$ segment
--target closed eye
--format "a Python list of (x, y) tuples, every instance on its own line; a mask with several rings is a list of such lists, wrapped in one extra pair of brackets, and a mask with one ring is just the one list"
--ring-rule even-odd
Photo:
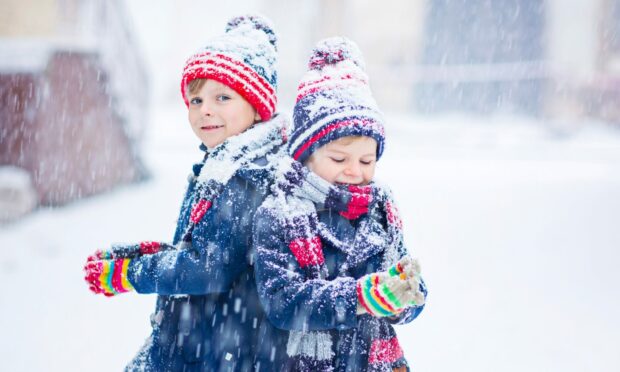
[(368, 165), (372, 164), (375, 160), (374, 159), (372, 160), (360, 160), (360, 164), (361, 163), (364, 165)]
[(343, 158), (338, 158), (330, 157), (331, 160), (337, 163), (341, 163), (344, 162), (345, 159)]

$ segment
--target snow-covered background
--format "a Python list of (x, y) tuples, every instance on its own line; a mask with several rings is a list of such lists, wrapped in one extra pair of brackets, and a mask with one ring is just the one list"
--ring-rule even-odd
[[(620, 135), (619, 129), (597, 122), (559, 123), (512, 116), (488, 116), (448, 115), (428, 117), (388, 112), (386, 153), (378, 165), (377, 178), (393, 187), (405, 222), (406, 239), (411, 250), (419, 257), (430, 292), (426, 309), (417, 321), (397, 329), (407, 357), (416, 371), (620, 371), (620, 300), (617, 287), (620, 282)], [(110, 243), (171, 239), (190, 164), (200, 159), (198, 144), (187, 123), (186, 110), (177, 92), (163, 93), (168, 81), (178, 78), (184, 58), (201, 44), (192, 33), (163, 60), (166, 45), (172, 48), (172, 39), (185, 33), (181, 24), (174, 33), (161, 26), (166, 9), (148, 10), (146, 1), (132, 1), (130, 7), (156, 90), (142, 153), (153, 177), (147, 182), (118, 188), (110, 193), (86, 199), (58, 209), (40, 210), (18, 222), (0, 227), (0, 346), (3, 371), (119, 371), (140, 347), (150, 331), (149, 318), (156, 297), (129, 294), (113, 298), (91, 295), (83, 281), (82, 265), (87, 254)], [(214, 34), (220, 31), (227, 16), (253, 8), (220, 10)], [(196, 17), (176, 22), (196, 25)]]
[[(620, 367), (620, 300), (618, 295), (620, 250), (620, 132), (592, 123), (570, 134), (560, 135), (548, 129), (548, 123), (515, 118), (486, 119), (458, 116), (432, 119), (390, 114), (385, 158), (378, 164), (378, 178), (394, 187), (405, 222), (407, 242), (421, 261), (430, 292), (427, 307), (419, 319), (397, 329), (406, 354), (417, 371), (617, 371)], [(183, 189), (192, 162), (199, 158), (196, 142), (185, 120), (182, 103), (156, 110), (144, 154), (154, 177), (147, 183), (126, 187), (55, 210), (41, 210), (26, 219), (0, 229), (1, 337), (0, 348), (3, 352), (3, 371), (119, 371), (138, 349), (149, 332), (149, 317), (155, 297), (130, 294), (109, 299), (91, 294), (82, 280), (83, 259), (94, 249), (115, 242), (129, 242), (144, 239), (170, 239)]]

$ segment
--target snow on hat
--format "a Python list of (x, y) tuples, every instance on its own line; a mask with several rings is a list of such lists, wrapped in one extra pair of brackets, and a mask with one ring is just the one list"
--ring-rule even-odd
[(298, 94), (293, 114), (294, 125), (289, 144), (289, 153), (295, 159), (303, 163), (312, 153), (325, 144), (346, 136), (369, 136), (377, 141), (377, 159), (381, 156), (384, 146), (384, 133), (383, 118), (373, 97), (368, 82), (368, 77), (364, 71), (364, 63), (360, 50), (353, 41), (342, 37), (334, 37), (321, 40), (313, 50), (308, 65), (309, 70), (303, 77), (298, 88)]
[(193, 80), (198, 78), (215, 80), (233, 89), (247, 100), (257, 111), (263, 121), (268, 120), (275, 111), (276, 104), (277, 74), (276, 70), (277, 38), (270, 21), (262, 16), (254, 15), (247, 15), (233, 18), (228, 21), (225, 33), (213, 39), (202, 49), (188, 59), (184, 67), (181, 84), (181, 91), (185, 104), (189, 106), (187, 95), (188, 84)]

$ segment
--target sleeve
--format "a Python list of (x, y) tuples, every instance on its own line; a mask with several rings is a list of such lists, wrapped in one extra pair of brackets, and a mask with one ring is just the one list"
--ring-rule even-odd
[(233, 178), (227, 190), (220, 195), (219, 199), (207, 213), (204, 220), (194, 230), (192, 246), (185, 249), (163, 251), (156, 254), (140, 256), (129, 263), (128, 279), (138, 293), (156, 293), (162, 295), (187, 294), (194, 295), (224, 292), (228, 290), (241, 273), (249, 268), (247, 257), (248, 250), (251, 246), (252, 232), (252, 224), (254, 213), (264, 198), (264, 190), (257, 189), (243, 179)]
[(301, 268), (288, 246), (284, 241), (281, 227), (268, 209), (260, 208), (256, 214), (253, 228), (256, 259), (255, 266), (256, 282), (261, 303), (270, 322), (278, 328), (288, 330), (306, 330), (347, 329), (357, 325), (356, 309), (357, 305), (356, 280), (350, 277), (331, 280), (317, 279), (309, 279), (305, 274), (305, 268)]
[(230, 286), (230, 275), (226, 275), (221, 265), (216, 265), (208, 263), (208, 255), (202, 253), (195, 249), (165, 251), (151, 255), (144, 255), (132, 260), (129, 265), (128, 274), (128, 279), (136, 291), (143, 294), (154, 293), (163, 295), (184, 294), (205, 294), (222, 292)]

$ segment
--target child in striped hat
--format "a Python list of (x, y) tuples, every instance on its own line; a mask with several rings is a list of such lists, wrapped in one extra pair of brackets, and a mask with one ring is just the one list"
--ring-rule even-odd
[(92, 292), (112, 296), (131, 291), (143, 294), (158, 293), (155, 311), (151, 318), (153, 330), (144, 347), (127, 367), (127, 371), (236, 371), (275, 370), (281, 361), (281, 350), (285, 350), (285, 334), (270, 325), (259, 303), (252, 266), (247, 253), (251, 246), (251, 225), (255, 211), (265, 198), (274, 179), (274, 169), (266, 156), (276, 153), (285, 141), (284, 133), (289, 123), (284, 116), (276, 114), (276, 36), (269, 22), (263, 17), (252, 15), (234, 18), (228, 22), (225, 33), (209, 42), (207, 46), (189, 58), (183, 71), (181, 92), (188, 109), (189, 122), (205, 153), (203, 160), (193, 168), (172, 243), (146, 242), (99, 251), (89, 258), (85, 267), (86, 279)]
[(294, 111), (294, 126), (288, 146), (289, 157), (279, 158), (276, 180), (272, 187), (272, 193), (255, 214), (254, 235), (256, 278), (260, 300), (270, 321), (277, 327), (288, 331), (286, 371), (403, 371), (409, 368), (391, 324), (410, 322), (419, 315), (424, 306), (426, 291), (417, 262), (411, 259), (403, 242), (402, 225), (389, 190), (373, 182), (375, 164), (383, 153), (384, 143), (383, 118), (371, 94), (361, 55), (356, 45), (346, 38), (331, 38), (320, 41), (311, 54), (308, 71), (300, 83)]

